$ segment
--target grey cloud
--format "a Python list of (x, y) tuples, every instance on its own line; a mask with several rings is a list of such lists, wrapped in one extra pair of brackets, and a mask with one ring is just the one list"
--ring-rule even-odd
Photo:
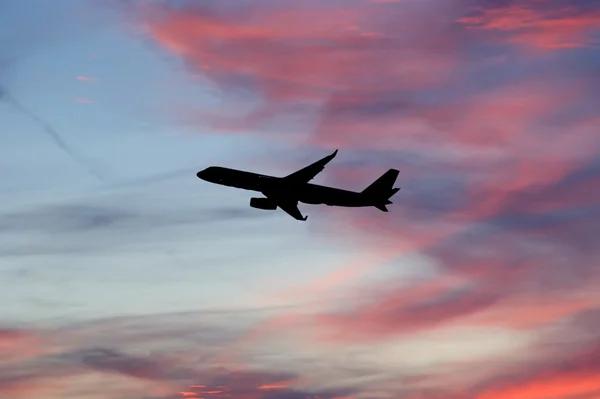
[(118, 224), (134, 218), (136, 216), (133, 212), (122, 209), (108, 207), (77, 205), (70, 206), (66, 205), (60, 205), (58, 206), (50, 206), (36, 209), (26, 212), (24, 211), (0, 215), (0, 230), (7, 231), (37, 231), (48, 234), (57, 233), (79, 232), (83, 231), (109, 228)]
[[(318, 395), (323, 398), (331, 398), (349, 393), (348, 389), (305, 391), (285, 387), (269, 390), (260, 388), (264, 385), (276, 385), (282, 382), (296, 379), (298, 375), (292, 372), (255, 368), (249, 369), (227, 369), (219, 366), (218, 357), (236, 335), (244, 331), (259, 318), (269, 314), (275, 309), (260, 309), (256, 311), (228, 311), (198, 312), (131, 317), (124, 317), (50, 327), (37, 331), (31, 326), (29, 332), (35, 332), (51, 345), (45, 348), (51, 350), (33, 357), (7, 363), (0, 361), (0, 394), (9, 393), (18, 386), (35, 386), (52, 380), (56, 381), (76, 375), (85, 375), (90, 373), (115, 374), (151, 383), (164, 381), (188, 391), (203, 389), (191, 385), (205, 385), (207, 390), (221, 390), (224, 395), (254, 394), (261, 398), (304, 398), (311, 395)], [(139, 398), (159, 398), (158, 396), (148, 396), (140, 389)], [(106, 393), (110, 393), (111, 387), (105, 385)], [(196, 354), (196, 360), (189, 357)]]
[(542, 239), (577, 251), (581, 254), (596, 252), (598, 239), (600, 232), (598, 224), (593, 222), (600, 217), (600, 207), (597, 202), (600, 197), (600, 170), (598, 160), (592, 160), (553, 184), (533, 186), (514, 194), (494, 216), (485, 222), (490, 225), (513, 233), (534, 234), (538, 240)]
[(0, 235), (5, 243), (0, 244), (1, 257), (11, 256), (94, 251), (108, 248), (125, 247), (132, 244), (143, 244), (154, 243), (152, 235), (161, 234), (161, 242), (165, 243), (183, 237), (189, 239), (192, 235), (199, 239), (223, 224), (231, 221), (256, 220), (274, 215), (258, 212), (248, 207), (217, 205), (211, 207), (188, 203), (177, 206), (163, 199), (160, 204), (119, 198), (113, 198), (103, 203), (97, 201), (65, 203), (56, 205), (49, 205), (0, 214)]
[(0, 215), (0, 229), (13, 231), (35, 231), (47, 234), (64, 233), (80, 234), (89, 231), (93, 231), (124, 228), (136, 229), (159, 228), (171, 225), (203, 223), (213, 223), (231, 220), (257, 217), (257, 213), (251, 210), (222, 206), (200, 209), (158, 209), (153, 212), (149, 210), (138, 210), (122, 208), (113, 206), (75, 205), (59, 205), (43, 207), (26, 212), (18, 212)]
[(190, 369), (182, 368), (170, 367), (168, 362), (157, 357), (147, 356), (139, 356), (129, 355), (113, 349), (103, 348), (91, 348), (68, 354), (70, 358), (74, 358), (83, 365), (97, 371), (115, 373), (124, 375), (135, 378), (151, 380), (168, 380), (193, 379), (197, 373)]

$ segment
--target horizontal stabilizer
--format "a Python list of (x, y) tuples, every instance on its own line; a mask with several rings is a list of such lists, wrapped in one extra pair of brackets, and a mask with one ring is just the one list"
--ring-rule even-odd
[(400, 190), (400, 188), (393, 188), (390, 193), (388, 197), (388, 199), (390, 198)]
[(378, 205), (374, 205), (375, 207), (383, 212), (388, 212), (388, 210), (386, 206), (387, 205), (383, 205), (379, 204)]

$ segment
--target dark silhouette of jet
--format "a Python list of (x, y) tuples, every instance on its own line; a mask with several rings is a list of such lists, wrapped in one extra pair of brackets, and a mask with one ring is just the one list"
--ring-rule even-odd
[(389, 212), (385, 205), (392, 204), (389, 199), (401, 189), (393, 187), (399, 173), (397, 169), (390, 169), (361, 192), (356, 192), (308, 183), (336, 156), (338, 149), (330, 155), (285, 177), (276, 177), (238, 170), (214, 166), (209, 167), (197, 173), (197, 177), (208, 182), (262, 193), (264, 197), (255, 197), (250, 199), (250, 207), (265, 210), (274, 210), (278, 207), (297, 220), (306, 221), (308, 216), (303, 217), (298, 207), (298, 202), (309, 204), (324, 204), (330, 206), (355, 207), (368, 207), (372, 206), (384, 212)]

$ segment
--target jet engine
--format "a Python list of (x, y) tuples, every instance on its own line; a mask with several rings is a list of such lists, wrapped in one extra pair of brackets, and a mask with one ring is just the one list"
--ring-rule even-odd
[(277, 208), (277, 204), (267, 198), (260, 198), (254, 197), (250, 199), (250, 206), (254, 208), (265, 210), (274, 210)]

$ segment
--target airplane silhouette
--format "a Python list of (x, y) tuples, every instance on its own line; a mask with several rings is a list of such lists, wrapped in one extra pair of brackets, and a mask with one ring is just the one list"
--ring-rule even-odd
[(332, 154), (310, 165), (284, 177), (277, 177), (222, 167), (212, 166), (198, 172), (197, 177), (208, 182), (248, 190), (261, 192), (265, 197), (254, 197), (250, 199), (250, 206), (257, 209), (268, 210), (274, 210), (278, 207), (298, 221), (306, 221), (308, 216), (303, 217), (298, 207), (298, 202), (309, 204), (324, 204), (330, 206), (353, 207), (368, 207), (372, 206), (384, 212), (389, 212), (385, 205), (392, 204), (389, 199), (401, 189), (393, 187), (399, 173), (397, 169), (390, 169), (361, 192), (356, 192), (309, 183), (336, 155), (339, 150), (335, 150)]

